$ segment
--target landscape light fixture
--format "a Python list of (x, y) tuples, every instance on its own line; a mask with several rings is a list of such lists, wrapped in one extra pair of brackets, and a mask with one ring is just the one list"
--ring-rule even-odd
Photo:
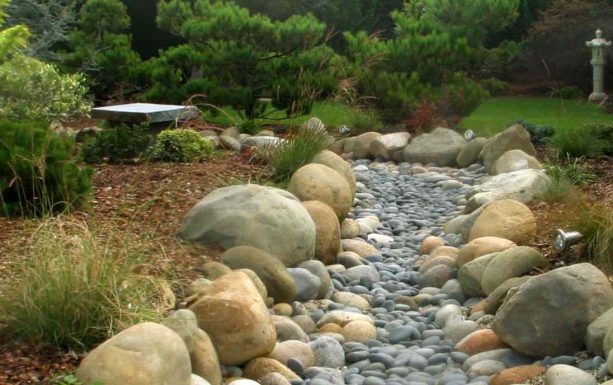
[(464, 134), (464, 138), (468, 141), (470, 141), (475, 138), (475, 133), (471, 130), (466, 130)]
[(573, 245), (579, 243), (583, 237), (582, 234), (576, 231), (566, 232), (561, 229), (557, 229), (554, 234), (553, 246), (558, 252), (562, 252), (569, 249)]

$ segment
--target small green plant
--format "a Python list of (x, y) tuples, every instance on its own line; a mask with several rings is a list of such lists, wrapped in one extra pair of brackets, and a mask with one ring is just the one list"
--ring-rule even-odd
[(213, 150), (213, 142), (203, 137), (197, 131), (190, 129), (177, 129), (175, 130), (166, 130), (157, 135), (157, 139), (152, 151), (153, 158), (161, 161), (182, 162), (189, 162), (200, 161), (208, 159), (212, 156)]
[(371, 131), (379, 132), (383, 127), (380, 113), (375, 109), (371, 108), (363, 109), (356, 109), (351, 110), (348, 119), (347, 126), (351, 128), (353, 133), (359, 134)]
[(583, 256), (592, 261), (608, 273), (613, 273), (613, 209), (610, 205), (602, 204), (589, 205), (584, 203), (577, 218), (573, 222), (573, 226), (584, 235), (582, 246)]
[[(51, 381), (51, 385), (83, 385), (83, 383), (73, 374), (69, 374), (65, 375), (61, 375), (57, 376)], [(98, 381), (94, 381), (91, 385), (104, 385), (102, 382)]]
[(585, 124), (580, 126), (571, 128), (557, 129), (555, 134), (552, 139), (550, 144), (554, 148), (563, 156), (579, 157), (584, 156), (590, 157), (605, 154), (609, 155), (613, 153), (613, 125), (609, 124)]
[(81, 158), (88, 163), (99, 163), (103, 162), (114, 163), (126, 163), (137, 162), (147, 157), (147, 151), (153, 140), (152, 136), (147, 125), (134, 126), (122, 125), (106, 128), (92, 137), (86, 139), (81, 148)]
[(246, 119), (240, 122), (239, 121), (238, 127), (241, 133), (249, 134), (250, 135), (254, 135), (258, 133), (261, 129), (262, 125), (257, 122), (253, 119)]
[(143, 321), (160, 319), (161, 301), (160, 281), (138, 272), (145, 270), (138, 242), (127, 240), (128, 234), (119, 235), (113, 230), (105, 231), (99, 235), (90, 231), (86, 224), (78, 222), (69, 222), (55, 218), (44, 221), (33, 236), (26, 249), (17, 251), (18, 255), (26, 255), (26, 259), (18, 256), (14, 257), (10, 276), (0, 287), (0, 319), (16, 337), (55, 344), (61, 347), (82, 350), (87, 349), (129, 326)]
[(277, 146), (271, 147), (268, 153), (268, 159), (273, 171), (273, 181), (282, 183), (288, 181), (296, 170), (312, 161), (316, 154), (325, 149), (329, 143), (329, 137), (326, 132), (314, 129), (308, 129), (303, 127), (292, 134), (288, 139)]
[(75, 148), (74, 140), (56, 133), (52, 130), (38, 123), (19, 123), (0, 121), (0, 215), (42, 216), (83, 207), (88, 201), (92, 186), (93, 169), (79, 167), (73, 156)]
[(556, 180), (565, 179), (573, 185), (585, 185), (590, 183), (596, 179), (596, 175), (590, 172), (583, 164), (585, 158), (581, 157), (572, 159), (568, 155), (564, 161), (557, 160), (554, 162), (546, 166), (546, 171), (550, 177)]
[(530, 134), (531, 138), (531, 142), (536, 145), (544, 145), (548, 143), (555, 132), (555, 130), (552, 126), (548, 125), (539, 125), (528, 122), (520, 119), (513, 122), (508, 126), (510, 126), (519, 124), (525, 128)]

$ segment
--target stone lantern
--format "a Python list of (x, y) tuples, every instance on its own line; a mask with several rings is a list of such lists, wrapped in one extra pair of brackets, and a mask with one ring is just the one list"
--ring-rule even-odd
[(590, 41), (586, 42), (586, 45), (592, 49), (592, 58), (591, 63), (593, 67), (593, 91), (589, 97), (589, 101), (594, 102), (599, 102), (606, 99), (607, 95), (604, 92), (604, 72), (605, 58), (604, 54), (605, 48), (611, 46), (612, 43), (602, 38), (602, 32), (599, 28), (596, 32), (596, 38)]

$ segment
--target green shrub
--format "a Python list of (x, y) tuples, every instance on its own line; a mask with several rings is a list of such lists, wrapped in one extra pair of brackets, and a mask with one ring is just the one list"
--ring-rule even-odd
[(81, 148), (81, 156), (84, 161), (88, 163), (99, 163), (105, 161), (109, 163), (125, 163), (136, 162), (147, 156), (147, 151), (153, 140), (147, 125), (136, 126), (120, 125), (102, 130), (94, 136), (86, 139)]
[(551, 92), (551, 96), (555, 98), (568, 99), (575, 100), (584, 98), (585, 96), (584, 92), (578, 87), (574, 86), (565, 86)]
[(442, 90), (442, 100), (439, 104), (439, 110), (446, 116), (456, 115), (463, 116), (467, 116), (479, 106), (483, 100), (489, 97), (489, 93), (478, 83), (470, 79), (465, 73), (459, 72), (451, 75), (448, 79)]
[(177, 129), (175, 130), (166, 130), (158, 134), (152, 153), (153, 158), (161, 161), (182, 162), (191, 162), (205, 160), (211, 157), (213, 150), (213, 142), (203, 137), (197, 132), (191, 129)]
[(17, 215), (40, 216), (82, 207), (88, 200), (92, 185), (92, 169), (79, 167), (73, 158), (75, 144), (73, 139), (60, 135), (49, 129), (36, 123), (19, 123), (0, 121), (0, 215)]
[(530, 133), (531, 137), (531, 142), (536, 145), (544, 145), (548, 143), (555, 132), (555, 130), (552, 126), (548, 125), (537, 125), (520, 119), (509, 124), (509, 126), (517, 125), (518, 124), (522, 126)]
[(490, 79), (485, 79), (480, 82), (481, 86), (488, 92), (493, 96), (498, 96), (503, 95), (507, 93), (509, 89), (509, 85), (507, 82), (500, 80), (496, 78), (488, 78)]
[(613, 154), (613, 125), (599, 124), (586, 124), (581, 126), (572, 128), (561, 128), (557, 129), (552, 139), (550, 145), (554, 148), (563, 156), (579, 157), (584, 156), (596, 156), (604, 154)]
[(268, 159), (273, 171), (273, 180), (276, 182), (287, 182), (296, 170), (312, 161), (316, 154), (325, 149), (329, 143), (329, 137), (327, 133), (322, 131), (302, 128), (293, 133), (287, 140), (276, 146), (270, 148)]
[(253, 119), (246, 119), (244, 120), (238, 124), (239, 131), (246, 134), (253, 135), (257, 134), (261, 129), (262, 126)]
[(347, 126), (351, 128), (352, 133), (359, 134), (366, 132), (372, 131), (379, 132), (383, 126), (381, 119), (380, 113), (375, 109), (369, 108), (371, 109), (353, 109), (348, 117), (349, 121), (347, 122)]
[(39, 341), (73, 349), (87, 349), (129, 326), (143, 321), (159, 319), (163, 300), (160, 280), (137, 273), (137, 269), (143, 269), (142, 258), (136, 249), (140, 244), (134, 240), (126, 241), (126, 234), (119, 235), (112, 230), (102, 232), (98, 235), (91, 232), (85, 224), (52, 219), (44, 222), (36, 232), (27, 248), (19, 251), (27, 258), (14, 257), (10, 275), (0, 288), (0, 319), (16, 337)]
[(84, 77), (78, 74), (74, 75), (62, 75), (54, 66), (25, 56), (20, 55), (0, 65), (0, 115), (11, 119), (26, 120), (43, 120), (47, 121), (58, 120), (63, 121), (88, 114), (90, 108), (90, 104), (85, 97), (87, 89), (84, 85)]

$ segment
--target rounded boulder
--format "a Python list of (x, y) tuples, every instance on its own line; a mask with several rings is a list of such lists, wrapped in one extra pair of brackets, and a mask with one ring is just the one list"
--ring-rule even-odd
[(316, 227), (315, 258), (327, 265), (333, 264), (340, 249), (341, 245), (341, 231), (339, 222), (335, 212), (325, 203), (318, 201), (307, 201), (302, 203), (309, 213)]
[(279, 259), (262, 250), (249, 246), (238, 246), (228, 250), (222, 254), (221, 258), (225, 264), (233, 269), (250, 269), (259, 277), (266, 287), (268, 295), (272, 297), (276, 303), (289, 303), (294, 300), (296, 292), (296, 287), (292, 278), (285, 266)]
[(288, 186), (288, 190), (302, 201), (309, 201), (316, 200), (324, 203), (331, 207), (340, 220), (347, 216), (353, 202), (352, 192), (348, 183), (339, 173), (327, 166), (312, 163), (304, 166), (297, 170), (292, 176)]
[(520, 353), (537, 357), (554, 356), (573, 354), (582, 348), (588, 325), (613, 306), (613, 291), (606, 275), (591, 264), (583, 263), (575, 265), (559, 268), (531, 278), (522, 285), (508, 292), (506, 299), (495, 316), (492, 326), (495, 333), (507, 344)]
[(176, 333), (167, 327), (156, 323), (142, 323), (133, 326), (112, 337), (89, 353), (82, 362), (76, 372), (77, 377), (83, 384), (91, 384), (97, 381), (107, 384), (159, 385), (173, 384), (178, 385), (191, 385), (191, 366), (189, 353), (183, 339)]
[(517, 201), (509, 199), (506, 199), (490, 203), (477, 218), (471, 230), (469, 240), (471, 241), (482, 237), (493, 236), (507, 239), (518, 244), (526, 242), (533, 238), (536, 233), (536, 220), (531, 210), (525, 205)]
[(207, 245), (217, 246), (227, 249), (237, 246), (252, 246), (265, 251), (278, 258), (288, 267), (312, 258), (314, 254), (316, 233), (315, 226), (308, 212), (296, 197), (284, 190), (256, 185), (240, 185), (222, 188), (210, 193), (190, 210), (183, 221), (180, 234), (183, 239)]

